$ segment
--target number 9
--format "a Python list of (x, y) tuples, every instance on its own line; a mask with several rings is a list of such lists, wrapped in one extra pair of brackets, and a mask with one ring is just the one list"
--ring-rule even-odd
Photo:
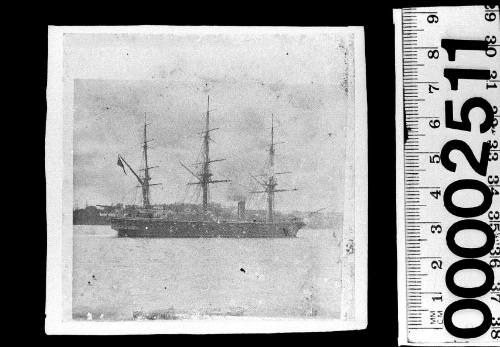
[(429, 123), (430, 127), (433, 128), (439, 128), (440, 124), (440, 123), (439, 119), (433, 119), (435, 120), (430, 120)]
[(496, 18), (496, 13), (494, 12), (489, 12), (485, 13), (485, 19), (490, 22), (495, 20)]
[(429, 15), (427, 18), (428, 23), (438, 23), (439, 19), (437, 15), (431, 14), (433, 15)]

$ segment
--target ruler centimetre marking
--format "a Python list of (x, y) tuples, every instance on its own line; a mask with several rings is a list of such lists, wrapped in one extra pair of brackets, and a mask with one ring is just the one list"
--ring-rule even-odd
[[(500, 30), (498, 6), (411, 8), (394, 11), (394, 21), (396, 33), (397, 125), (398, 256), (399, 344), (436, 345), (465, 344), (482, 345), (500, 345), (500, 248), (499, 212), (500, 195), (493, 195), (491, 206), (480, 215), (464, 218), (451, 214), (444, 200), (445, 192), (453, 182), (466, 179), (480, 181), (493, 192), (500, 191), (498, 180), (500, 175), (498, 135), (498, 107), (500, 103), (500, 85), (497, 74), (500, 70), (500, 52), (496, 53), (500, 39)], [(493, 269), (494, 281), (488, 293), (475, 298), (487, 305), (492, 315), (488, 330), (476, 338), (455, 337), (445, 323), (446, 311), (452, 303), (465, 299), (451, 292), (447, 285), (446, 275), (452, 265), (465, 258), (457, 256), (448, 248), (446, 236), (451, 226), (464, 219), (476, 219), (490, 225), (495, 231), (495, 242), (491, 252), (478, 258)], [(446, 116), (445, 102), (452, 100), (453, 120), (460, 121), (461, 110), (470, 98), (482, 98), (492, 105), (495, 121), (488, 132), (479, 132), (479, 124), (486, 118), (476, 103), (469, 111), (471, 131), (463, 131), (448, 127), (450, 121)], [(483, 141), (490, 145), (486, 175), (480, 175), (470, 167), (471, 158), (464, 158), (465, 153), (455, 147), (447, 157), (457, 165), (453, 173), (443, 163), (443, 145), (452, 140), (465, 142), (469, 146), (474, 157), (479, 161)], [(444, 69), (489, 69), (489, 79), (458, 77), (458, 88), (453, 91), (451, 80), (444, 75)], [(453, 323), (460, 328), (474, 328), (482, 322), (482, 314), (475, 310), (459, 310), (451, 315)], [(455, 242), (466, 248), (480, 247), (486, 241), (471, 227), (461, 229), (455, 236)], [(451, 203), (457, 206), (482, 205), (480, 194), (468, 188), (452, 193)], [(442, 47), (442, 39), (488, 41), (487, 49), (482, 43), (474, 43), (483, 50), (456, 47), (454, 59), (450, 59), (450, 52)], [(451, 276), (459, 287), (479, 287), (486, 279), (465, 269)]]

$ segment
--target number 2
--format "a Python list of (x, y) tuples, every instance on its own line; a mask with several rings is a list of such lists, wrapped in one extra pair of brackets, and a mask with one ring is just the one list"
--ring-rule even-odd
[(459, 140), (449, 140), (443, 147), (441, 153), (441, 162), (444, 167), (448, 170), (452, 172), (456, 172), (456, 164), (448, 157), (453, 150), (457, 150), (462, 152), (469, 163), (472, 169), (477, 173), (483, 176), (486, 176), (489, 158), (490, 150), (490, 146), (487, 142), (483, 142), (483, 143), (480, 161), (477, 160), (468, 144), (463, 141)]

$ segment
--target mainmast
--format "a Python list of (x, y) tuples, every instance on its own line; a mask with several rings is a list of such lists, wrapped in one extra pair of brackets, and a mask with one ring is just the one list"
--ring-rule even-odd
[(144, 177), (142, 187), (143, 202), (143, 206), (146, 210), (150, 208), (150, 197), (149, 184), (150, 178), (149, 174), (148, 159), (147, 151), (148, 149), (147, 128), (146, 113), (144, 116), (144, 121), (143, 144), (143, 148), (144, 170)]
[(274, 216), (273, 212), (274, 204), (274, 198), (275, 188), (277, 185), (277, 181), (275, 177), (274, 168), (274, 157), (275, 153), (274, 144), (274, 114), (272, 114), (271, 139), (269, 151), (269, 161), (270, 169), (268, 181), (266, 185), (267, 195), (267, 222), (273, 222)]
[(209, 95), (207, 101), (207, 110), (205, 120), (205, 128), (202, 133), (203, 141), (203, 161), (200, 163), (196, 163), (196, 165), (201, 164), (201, 169), (199, 173), (194, 172), (181, 162), (180, 164), (196, 178), (197, 178), (198, 182), (191, 182), (187, 184), (190, 185), (197, 184), (201, 185), (202, 191), (202, 202), (203, 212), (206, 213), (208, 208), (209, 192), (209, 185), (213, 183), (229, 182), (231, 180), (212, 180), (212, 174), (210, 168), (210, 163), (226, 160), (224, 159), (220, 159), (210, 160), (210, 149), (209, 145), (211, 140), (210, 136), (210, 132), (220, 128), (214, 128), (210, 129), (210, 110)]
[(265, 189), (262, 191), (254, 191), (253, 193), (267, 193), (267, 209), (266, 220), (269, 224), (274, 222), (274, 209), (275, 193), (279, 192), (292, 191), (296, 191), (298, 188), (288, 189), (276, 189), (277, 183), (276, 175), (283, 174), (287, 174), (291, 172), (276, 172), (274, 167), (275, 163), (275, 146), (284, 142), (274, 143), (274, 114), (272, 114), (271, 135), (271, 141), (269, 149), (269, 170), (267, 180), (262, 180), (258, 179), (254, 176), (251, 176)]

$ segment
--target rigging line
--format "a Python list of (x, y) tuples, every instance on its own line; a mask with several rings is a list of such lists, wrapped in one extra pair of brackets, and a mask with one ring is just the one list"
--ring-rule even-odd
[(193, 198), (193, 190), (189, 188), (191, 187), (187, 185), (186, 184), (185, 193), (185, 201), (187, 201), (187, 203), (191, 203)]
[[(122, 195), (124, 196), (122, 196), (120, 201), (126, 201), (126, 196), (130, 196), (133, 192), (136, 192), (136, 188), (135, 186), (131, 188), (129, 188), (129, 190), (125, 192), (126, 193)], [(135, 196), (134, 199), (133, 203), (135, 203)]]
[(194, 187), (194, 189), (190, 189), (188, 186), (189, 192), (189, 202), (190, 204), (194, 204), (196, 202), (197, 198), (197, 194), (199, 194), (198, 189), (198, 187)]
[(133, 205), (136, 205), (137, 199), (137, 195), (138, 189), (139, 188), (135, 187), (134, 194)]
[(248, 204), (251, 204), (254, 198), (255, 194), (254, 195), (250, 195), (247, 199)]
[(197, 203), (199, 199), (200, 195), (201, 188), (198, 188), (195, 190), (196, 194), (195, 199), (195, 203)]
[[(256, 188), (254, 187), (259, 187), (256, 185), (253, 187), (249, 185), (245, 185), (241, 183), (235, 183), (237, 182), (233, 183), (234, 184), (238, 185), (247, 189), (248, 189), (252, 190)], [(223, 177), (227, 179), (229, 178), (225, 177)]]
[(197, 162), (201, 162), (202, 160), (202, 158), (204, 154), (203, 147), (203, 142), (200, 146), (200, 148), (195, 161), (197, 164)]
[(189, 195), (189, 186), (187, 185), (185, 185), (185, 189), (183, 194), (182, 195), (182, 203), (184, 203), (188, 197)]
[(127, 191), (124, 191), (126, 192), (122, 195), (121, 196), (121, 197), (119, 201), (125, 201), (126, 197), (130, 192), (131, 194), (131, 189)]

